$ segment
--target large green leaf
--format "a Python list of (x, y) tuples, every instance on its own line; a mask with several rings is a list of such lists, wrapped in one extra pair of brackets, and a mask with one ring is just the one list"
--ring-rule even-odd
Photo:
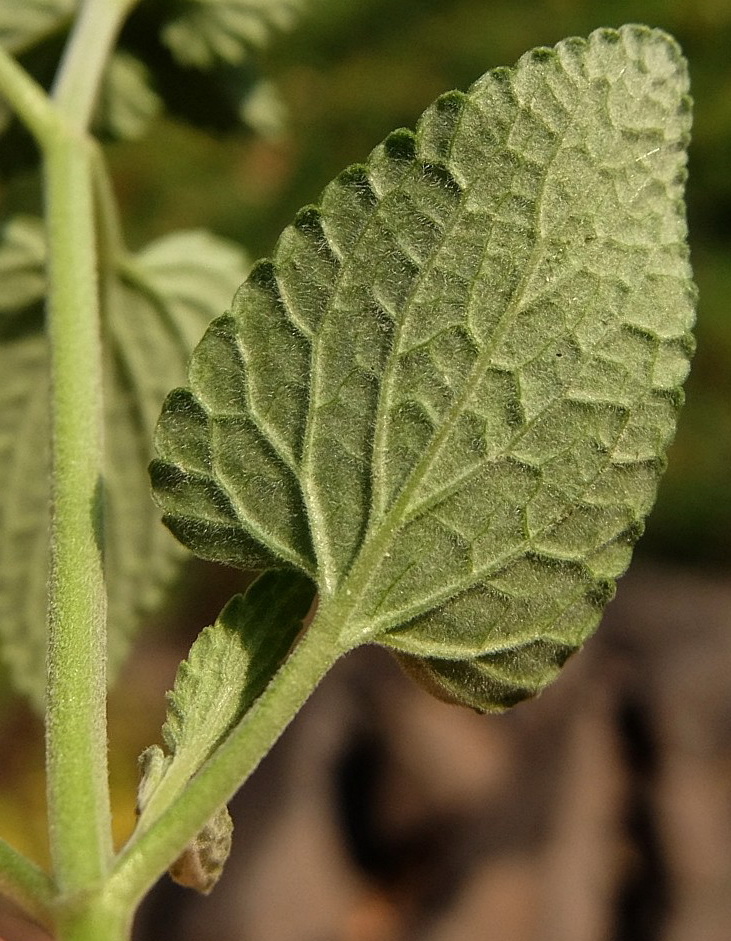
[(45, 292), (45, 242), (41, 221), (33, 217), (19, 216), (6, 222), (0, 233), (0, 275), (4, 287), (0, 295), (0, 497), (0, 630), (2, 660), (15, 686), (40, 697), (44, 686), (45, 660), (46, 583), (48, 544), (48, 402), (47, 353), (41, 300)]
[(169, 395), (158, 428), (153, 484), (170, 530), (198, 554), (242, 566), (287, 564), (313, 576), (319, 585), (321, 618), (340, 622), (345, 646), (372, 639), (393, 649), (411, 671), (441, 696), (484, 709), (502, 708), (542, 688), (594, 629), (642, 530), (673, 435), (690, 353), (694, 303), (682, 195), (691, 112), (685, 63), (674, 41), (659, 30), (629, 25), (527, 53), (514, 68), (490, 71), (468, 91), (441, 96), (422, 116), (415, 135), (399, 130), (374, 151), (366, 165), (349, 168), (282, 235), (272, 260), (257, 264), (227, 313), (214, 322), (192, 358), (188, 386)]
[[(106, 569), (109, 595), (110, 661), (113, 671), (122, 660), (137, 624), (159, 605), (185, 553), (161, 526), (150, 496), (145, 468), (151, 456), (152, 430), (166, 391), (183, 377), (190, 352), (214, 313), (227, 303), (247, 266), (237, 245), (196, 230), (167, 236), (125, 260), (110, 284), (104, 310), (106, 454), (105, 481)], [(46, 588), (49, 516), (48, 449), (48, 361), (41, 305), (27, 307), (42, 294), (45, 249), (39, 220), (19, 219), (5, 227), (0, 252), (0, 269), (8, 278), (15, 307), (0, 314), (0, 529), (0, 653), (15, 687), (37, 703), (42, 701), (45, 683)]]

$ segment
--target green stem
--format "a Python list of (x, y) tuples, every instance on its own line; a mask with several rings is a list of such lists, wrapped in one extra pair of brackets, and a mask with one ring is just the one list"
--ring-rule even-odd
[(108, 886), (110, 893), (135, 905), (166, 869), (172, 864), (218, 809), (227, 803), (268, 752), (328, 670), (344, 651), (334, 640), (337, 631), (317, 617), (300, 642), (238, 725), (193, 778), (182, 793), (145, 832), (137, 832), (119, 856)]
[(121, 905), (107, 893), (80, 898), (78, 906), (68, 906), (58, 914), (56, 926), (56, 938), (60, 941), (128, 941), (131, 931), (133, 912), (127, 907)]
[(51, 94), (61, 112), (66, 118), (70, 127), (78, 131), (87, 131), (93, 115), (99, 90), (110, 53), (124, 18), (137, 0), (83, 0), (73, 31), (64, 51)]
[(46, 873), (4, 841), (0, 839), (0, 893), (12, 900), (33, 919), (45, 927), (50, 928), (52, 924), (51, 908), (55, 887)]
[(46, 721), (50, 845), (60, 897), (59, 918), (74, 910), (109, 870), (112, 848), (106, 756), (106, 599), (103, 568), (103, 415), (96, 230), (93, 186), (95, 150), (85, 135), (112, 45), (130, 0), (84, 0), (63, 57), (54, 88), (54, 104), (12, 60), (0, 58), (0, 84), (11, 93), (7, 97), (43, 149), (49, 255), (48, 325), (52, 384), (52, 518), (49, 599), (48, 691)]
[(103, 523), (102, 458), (102, 381), (91, 152), (86, 140), (62, 133), (46, 148), (45, 175), (47, 224), (50, 253), (48, 311), (52, 380), (52, 474), (53, 488), (49, 622), (47, 728), (47, 759), (50, 841), (57, 881), (62, 894), (80, 892), (102, 879), (108, 868), (112, 849), (106, 758), (106, 603), (102, 555)]
[(21, 119), (28, 129), (41, 144), (52, 136), (59, 125), (59, 120), (54, 108), (44, 90), (0, 45), (0, 93)]

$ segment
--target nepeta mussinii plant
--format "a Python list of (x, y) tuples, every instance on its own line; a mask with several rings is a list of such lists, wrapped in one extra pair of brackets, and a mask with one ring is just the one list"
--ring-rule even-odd
[[(102, 230), (100, 268), (107, 410), (102, 413), (92, 206), (109, 222), (109, 191), (86, 132), (94, 100), (76, 84), (83, 62), (72, 50), (58, 97), (48, 99), (7, 56), (0, 57), (0, 88), (40, 141), (46, 166), (50, 270), (49, 341), (35, 341), (16, 329), (5, 334), (42, 371), (51, 362), (53, 512), (48, 695), (49, 806), (54, 872), (47, 876), (5, 844), (0, 844), (0, 883), (11, 896), (65, 941), (125, 939), (138, 900), (167, 867), (179, 881), (208, 892), (222, 869), (232, 834), (225, 805), (338, 656), (364, 643), (382, 644), (436, 696), (484, 711), (501, 710), (543, 688), (597, 625), (654, 499), (687, 374), (694, 304), (682, 196), (690, 118), (686, 65), (674, 41), (659, 30), (630, 25), (528, 52), (515, 67), (490, 71), (466, 93), (448, 92), (427, 109), (414, 133), (402, 129), (333, 181), (281, 236), (271, 259), (257, 263), (226, 314), (213, 321), (191, 358), (187, 386), (169, 393), (156, 428), (153, 491), (173, 535), (201, 557), (265, 572), (202, 633), (178, 672), (162, 739), (143, 754), (138, 827), (118, 855), (111, 851), (103, 717), (105, 573), (100, 569), (100, 422), (121, 433), (109, 453), (140, 437), (127, 417), (151, 398), (139, 338), (164, 326), (158, 349), (184, 350), (179, 321), (190, 307), (209, 310), (196, 275), (192, 294), (179, 290), (188, 248), (223, 256), (223, 279), (231, 273), (230, 248), (198, 235), (160, 243), (135, 258), (124, 252), (113, 224)], [(181, 60), (205, 64), (228, 49), (225, 7), (248, 22), (252, 3), (188, 0), (161, 35)], [(37, 223), (22, 220), (7, 230), (13, 251), (0, 265), (17, 274), (8, 257), (36, 259), (18, 291), (38, 292), (37, 263), (45, 250)], [(84, 14), (102, 24), (107, 53), (124, 7), (88, 0)], [(113, 528), (115, 500), (123, 508), (128, 489), (112, 477), (108, 485), (113, 545), (149, 537)], [(108, 580), (147, 576), (114, 564)], [(317, 610), (306, 629), (302, 626), (317, 594)], [(83, 49), (83, 15), (75, 46)]]

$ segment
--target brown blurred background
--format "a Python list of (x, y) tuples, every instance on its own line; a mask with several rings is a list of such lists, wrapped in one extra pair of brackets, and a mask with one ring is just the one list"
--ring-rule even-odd
[[(607, 2), (500, 0), (310, 0), (311, 13), (256, 64), (277, 90), (287, 116), (259, 122), (258, 131), (189, 126), (171, 117), (158, 121), (144, 140), (112, 144), (109, 154), (132, 246), (174, 229), (203, 225), (244, 243), (253, 258), (270, 251), (278, 232), (344, 165), (363, 158), (392, 128), (412, 124), (431, 99), (448, 88), (464, 87), (491, 66), (511, 63), (527, 48), (631, 20), (661, 26), (676, 34), (689, 59), (697, 108), (688, 199), (693, 260), (700, 291), (698, 349), (678, 436), (658, 503), (631, 568), (597, 635), (541, 698), (500, 717), (483, 717), (436, 702), (406, 679), (384, 651), (361, 649), (338, 665), (234, 802), (235, 852), (215, 893), (205, 900), (163, 879), (139, 913), (135, 941), (699, 941), (729, 941), (731, 934), (731, 321), (731, 5), (728, 0)], [(137, 754), (159, 736), (166, 691), (193, 638), (242, 584), (237, 574), (195, 564), (186, 575), (170, 611), (148, 626), (110, 701), (111, 768), (117, 837), (121, 842), (132, 827)], [(0, 721), (0, 833), (42, 863), (46, 857), (41, 723), (7, 693)], [(8, 912), (0, 915), (0, 939), (17, 941), (40, 937)], [(32, 198), (23, 180), (4, 196), (8, 210)]]

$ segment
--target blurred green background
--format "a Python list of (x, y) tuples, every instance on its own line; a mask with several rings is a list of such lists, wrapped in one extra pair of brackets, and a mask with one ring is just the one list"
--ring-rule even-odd
[[(527, 48), (553, 44), (568, 35), (586, 35), (596, 27), (641, 21), (674, 33), (688, 57), (696, 106), (688, 195), (692, 258), (700, 293), (697, 336), (698, 348), (679, 431), (657, 504), (637, 553), (703, 569), (727, 570), (731, 552), (731, 325), (728, 300), (731, 290), (731, 9), (730, 0), (611, 0), (601, 3), (572, 0), (308, 0), (302, 21), (260, 56), (256, 67), (275, 84), (287, 113), (280, 132), (263, 137), (246, 131), (210, 132), (163, 116), (142, 140), (109, 144), (108, 153), (129, 243), (132, 249), (174, 229), (204, 226), (243, 243), (253, 259), (271, 252), (277, 236), (300, 206), (315, 201), (326, 183), (349, 163), (361, 160), (394, 127), (413, 126), (425, 106), (444, 90), (465, 87), (491, 67), (513, 63)], [(112, 700), (112, 753), (120, 838), (132, 822), (137, 752), (158, 736), (163, 707), (161, 682), (169, 682), (191, 636), (184, 629), (174, 652), (163, 663), (136, 659)], [(0, 792), (0, 822), (5, 835), (40, 859), (44, 857), (41, 730), (38, 721), (20, 709), (3, 717), (3, 780)], [(3, 210), (26, 208), (38, 202), (34, 175), (26, 173), (5, 190)], [(201, 627), (220, 599), (190, 609), (190, 598), (208, 576), (190, 586), (185, 617)], [(141, 642), (154, 645), (163, 627)], [(175, 615), (165, 623), (171, 632)]]

